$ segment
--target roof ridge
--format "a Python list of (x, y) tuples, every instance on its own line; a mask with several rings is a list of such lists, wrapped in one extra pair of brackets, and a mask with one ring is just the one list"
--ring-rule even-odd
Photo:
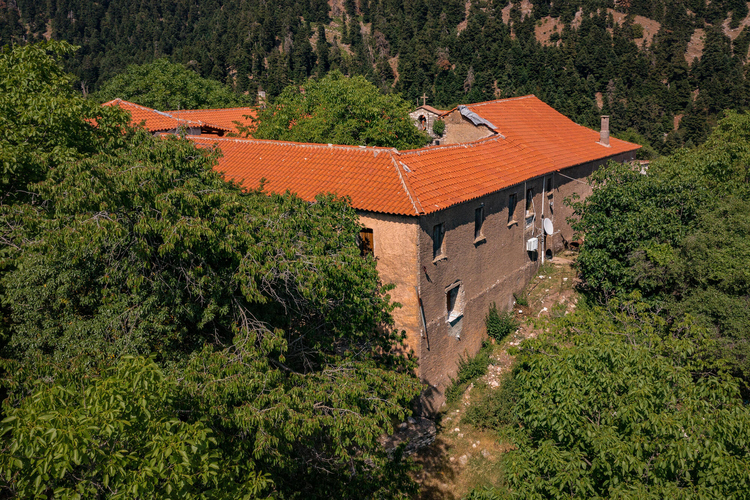
[[(538, 98), (533, 94), (528, 94), (528, 95), (512, 97), (508, 98), (498, 99), (488, 101), (484, 101), (476, 103), (467, 104), (463, 105), (469, 107), (472, 106), (483, 106), (489, 104), (519, 100), (531, 98)], [(456, 107), (455, 109), (459, 106)]]
[[(412, 188), (405, 175), (401, 171), (399, 167), (399, 163), (394, 156), (393, 152), (391, 152), (390, 157), (396, 171), (407, 195), (413, 206), (415, 210), (415, 215), (418, 215), (424, 213), (424, 210), (421, 203), (417, 197), (416, 193), (412, 193)], [(395, 155), (398, 155), (398, 151), (396, 151)]]
[[(287, 141), (268, 139), (245, 138), (235, 137), (211, 137), (204, 140), (226, 141), (247, 143), (270, 144), (305, 147), (312, 147), (324, 149), (333, 148), (339, 150), (366, 151), (388, 152), (393, 153), (400, 153), (397, 149), (389, 147), (366, 146), (346, 145), (327, 143), (306, 143), (291, 141)], [(202, 140), (201, 136), (192, 136), (191, 139), (198, 140)]]
[(246, 109), (251, 110), (255, 108), (248, 106), (244, 106), (245, 107), (222, 108), (195, 109), (175, 110), (169, 110), (170, 113), (175, 112), (196, 112), (217, 111), (221, 111), (242, 110)]
[[(205, 126), (224, 131), (230, 131), (232, 130), (224, 126), (207, 122), (200, 120), (179, 117), (167, 112), (148, 107), (119, 98), (114, 99), (102, 105), (118, 105), (125, 104), (124, 110), (130, 107), (147, 112), (152, 112), (173, 120), (179, 124), (182, 123), (195, 126)], [(181, 111), (177, 110), (178, 114)]]
[(492, 100), (488, 101), (484, 101), (476, 103), (462, 104), (457, 105), (450, 109), (442, 112), (441, 117), (446, 115), (457, 110), (461, 106), (469, 107), (474, 106), (481, 106), (494, 103), (525, 99), (530, 98), (537, 98), (535, 94), (528, 94), (528, 95), (506, 98)]
[(492, 135), (472, 141), (446, 144), (426, 147), (415, 149), (399, 151), (397, 152), (401, 155), (407, 156), (420, 155), (423, 153), (459, 148), (473, 147), (482, 144), (486, 142), (495, 141), (502, 139), (508, 139), (500, 133), (496, 133)]

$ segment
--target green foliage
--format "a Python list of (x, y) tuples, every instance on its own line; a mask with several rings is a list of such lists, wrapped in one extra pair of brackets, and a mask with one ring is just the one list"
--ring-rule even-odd
[(513, 311), (508, 311), (500, 313), (497, 308), (496, 303), (493, 302), (490, 307), (488, 313), (485, 318), (485, 323), (488, 336), (498, 342), (501, 341), (510, 334), (515, 332), (520, 325), (520, 322), (516, 320)]
[(521, 293), (513, 293), (513, 296), (516, 303), (520, 306), (521, 306), (525, 307), (529, 305), (528, 300), (528, 296), (523, 292), (519, 292)]
[(429, 137), (415, 128), (408, 117), (409, 105), (395, 94), (380, 94), (377, 88), (362, 77), (347, 77), (337, 71), (333, 71), (320, 80), (309, 80), (302, 91), (296, 86), (287, 87), (271, 106), (259, 113), (255, 130), (250, 131), (255, 138), (309, 142), (391, 147), (399, 149), (408, 149), (421, 147), (429, 141)]
[(573, 204), (580, 219), (574, 227), (587, 235), (578, 262), (579, 268), (588, 288), (601, 298), (638, 290), (647, 300), (664, 308), (665, 315), (678, 319), (689, 313), (697, 316), (720, 335), (717, 356), (729, 359), (735, 373), (750, 379), (750, 336), (750, 318), (747, 299), (750, 289), (745, 260), (750, 253), (750, 196), (747, 182), (750, 157), (750, 115), (729, 113), (717, 126), (713, 134), (703, 146), (652, 162), (645, 175), (627, 165), (612, 166), (594, 175), (594, 192), (586, 201)]
[[(117, 490), (124, 497), (202, 496), (224, 498), (267, 493), (278, 498), (398, 498), (414, 491), (409, 460), (390, 459), (376, 440), (410, 412), (410, 404), (421, 388), (410, 360), (400, 354), (402, 334), (391, 330), (393, 307), (371, 257), (362, 258), (356, 244), (360, 221), (347, 200), (322, 195), (312, 204), (291, 195), (275, 196), (241, 190), (214, 171), (217, 152), (178, 138), (155, 138), (144, 131), (113, 127), (111, 145), (76, 153), (75, 161), (60, 160), (40, 182), (30, 185), (35, 195), (0, 206), (0, 275), (2, 380), (8, 416), (4, 446), (25, 455), (6, 464), (16, 472), (0, 477), (7, 491), (45, 495), (61, 487), (86, 497), (106, 479), (144, 490)], [(49, 126), (61, 133), (48, 148), (66, 144), (77, 131), (60, 126), (53, 113)], [(45, 84), (24, 100), (33, 109), (52, 92)], [(64, 448), (71, 454), (49, 469)], [(96, 458), (104, 452), (112, 455), (107, 461)], [(128, 122), (117, 112), (115, 124)]]
[(462, 356), (459, 362), (457, 375), (455, 379), (451, 378), (451, 383), (446, 390), (446, 398), (448, 402), (452, 402), (458, 399), (464, 391), (469, 383), (486, 374), (489, 364), (491, 364), (491, 359), (490, 354), (493, 347), (489, 344), (483, 344), (482, 348), (479, 350), (475, 356)]
[(635, 157), (639, 160), (652, 160), (658, 157), (659, 155), (648, 140), (632, 128), (629, 128), (621, 133), (617, 134), (617, 138), (626, 141), (641, 145), (642, 146), (637, 152)]
[(633, 302), (613, 302), (608, 310), (583, 308), (551, 328), (553, 335), (529, 341), (522, 344), (520, 369), (516, 375), (518, 400), (516, 412), (523, 427), (516, 437), (518, 449), (508, 454), (505, 462), (509, 486), (516, 498), (558, 497), (579, 498), (742, 498), (750, 483), (750, 412), (740, 397), (737, 379), (708, 371), (704, 355), (714, 349), (709, 335), (689, 319), (679, 324), (669, 324), (637, 300)]
[(12, 484), (11, 493), (20, 498), (47, 498), (49, 494), (62, 499), (85, 498), (259, 498), (273, 486), (267, 476), (256, 473), (245, 463), (237, 463), (219, 447), (214, 432), (201, 420), (190, 423), (180, 420), (174, 404), (175, 382), (166, 378), (154, 362), (143, 358), (123, 357), (116, 366), (93, 374), (74, 373), (64, 370), (56, 371), (53, 377), (34, 381), (34, 394), (25, 399), (20, 407), (10, 408), (0, 426), (5, 446), (0, 462), (5, 481)]
[(234, 93), (232, 89), (214, 80), (200, 77), (197, 73), (180, 64), (169, 62), (166, 57), (147, 64), (129, 66), (121, 73), (108, 80), (95, 94), (95, 98), (101, 103), (117, 98), (121, 98), (141, 105), (159, 110), (222, 108), (249, 106), (254, 104), (253, 97)]
[(445, 123), (443, 120), (439, 119), (433, 122), (432, 130), (438, 137), (442, 136), (445, 130)]
[(105, 149), (121, 146), (125, 140), (121, 128), (127, 119), (119, 110), (105, 109), (74, 94), (71, 85), (71, 79), (60, 67), (57, 61), (75, 52), (75, 48), (64, 42), (46, 42), (38, 44), (12, 48), (5, 46), (0, 53), (0, 154), (0, 189), (3, 193), (3, 203), (9, 202), (8, 195), (25, 199), (28, 185), (45, 179), (50, 171), (66, 161), (73, 161)]
[(473, 489), (463, 500), (505, 500), (508, 496), (489, 487), (485, 487), (477, 489)]
[[(408, 465), (391, 464), (375, 440), (405, 414), (419, 387), (404, 359), (390, 351), (401, 339), (396, 333), (378, 332), (378, 325), (389, 325), (391, 307), (378, 282), (374, 260), (361, 258), (354, 239), (360, 227), (355, 213), (345, 201), (322, 197), (312, 205), (290, 195), (269, 197), (262, 193), (245, 193), (225, 183), (213, 169), (213, 152), (198, 150), (187, 141), (155, 139), (144, 132), (122, 153), (61, 166), (38, 190), (48, 200), (50, 212), (26, 218), (23, 227), (39, 227), (34, 244), (23, 245), (20, 232), (9, 235), (21, 248), (15, 256), (16, 267), (3, 277), (12, 334), (5, 353), (30, 365), (38, 353), (60, 361), (80, 354), (95, 359), (154, 353), (182, 383), (181, 414), (208, 419), (212, 428), (223, 429), (216, 438), (220, 446), (255, 464), (284, 491), (307, 488), (307, 495), (347, 496), (353, 491), (379, 492), (386, 483), (396, 492), (409, 490)], [(9, 373), (15, 384), (14, 394), (28, 392), (28, 382)], [(328, 472), (319, 478), (312, 464), (320, 462)], [(308, 477), (304, 485), (291, 480)]]
[(478, 428), (493, 429), (497, 430), (506, 426), (511, 426), (518, 421), (515, 411), (515, 406), (519, 398), (518, 389), (518, 381), (514, 378), (512, 373), (506, 373), (499, 382), (499, 387), (495, 389), (488, 388), (483, 391), (480, 397), (474, 397), (462, 420)]

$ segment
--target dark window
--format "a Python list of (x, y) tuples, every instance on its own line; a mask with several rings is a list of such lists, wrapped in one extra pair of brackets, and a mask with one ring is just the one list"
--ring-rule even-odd
[(482, 230), (484, 219), (484, 207), (480, 207), (475, 210), (475, 229), (474, 236), (475, 240), (482, 237)]
[(533, 206), (533, 189), (528, 189), (526, 193), (526, 215), (527, 217), (533, 214), (534, 213)]
[(548, 196), (552, 196), (553, 188), (553, 179), (551, 176), (546, 178), (546, 189)]
[(373, 229), (365, 228), (360, 231), (358, 238), (358, 245), (362, 256), (374, 253), (374, 246)]
[(447, 311), (449, 318), (453, 317), (455, 312), (456, 306), (457, 301), (460, 288), (459, 286), (455, 286), (446, 292)]
[(514, 213), (516, 206), (516, 194), (515, 193), (511, 194), (510, 193), (508, 204), (508, 218), (509, 222), (514, 221)]
[(436, 258), (444, 254), (443, 246), (445, 229), (443, 223), (435, 225), (433, 229), (433, 258)]

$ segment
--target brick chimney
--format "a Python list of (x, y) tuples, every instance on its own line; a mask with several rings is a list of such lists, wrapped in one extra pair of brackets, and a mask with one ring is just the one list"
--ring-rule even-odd
[(608, 147), (610, 146), (609, 137), (609, 116), (603, 115), (601, 118), (600, 139), (599, 143), (603, 145)]

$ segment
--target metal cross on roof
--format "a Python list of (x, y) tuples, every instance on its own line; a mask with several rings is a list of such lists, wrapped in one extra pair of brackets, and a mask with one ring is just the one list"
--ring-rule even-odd
[(422, 105), (424, 106), (426, 104), (426, 100), (427, 98), (426, 93), (423, 93), (423, 96), (420, 97), (423, 101)]

